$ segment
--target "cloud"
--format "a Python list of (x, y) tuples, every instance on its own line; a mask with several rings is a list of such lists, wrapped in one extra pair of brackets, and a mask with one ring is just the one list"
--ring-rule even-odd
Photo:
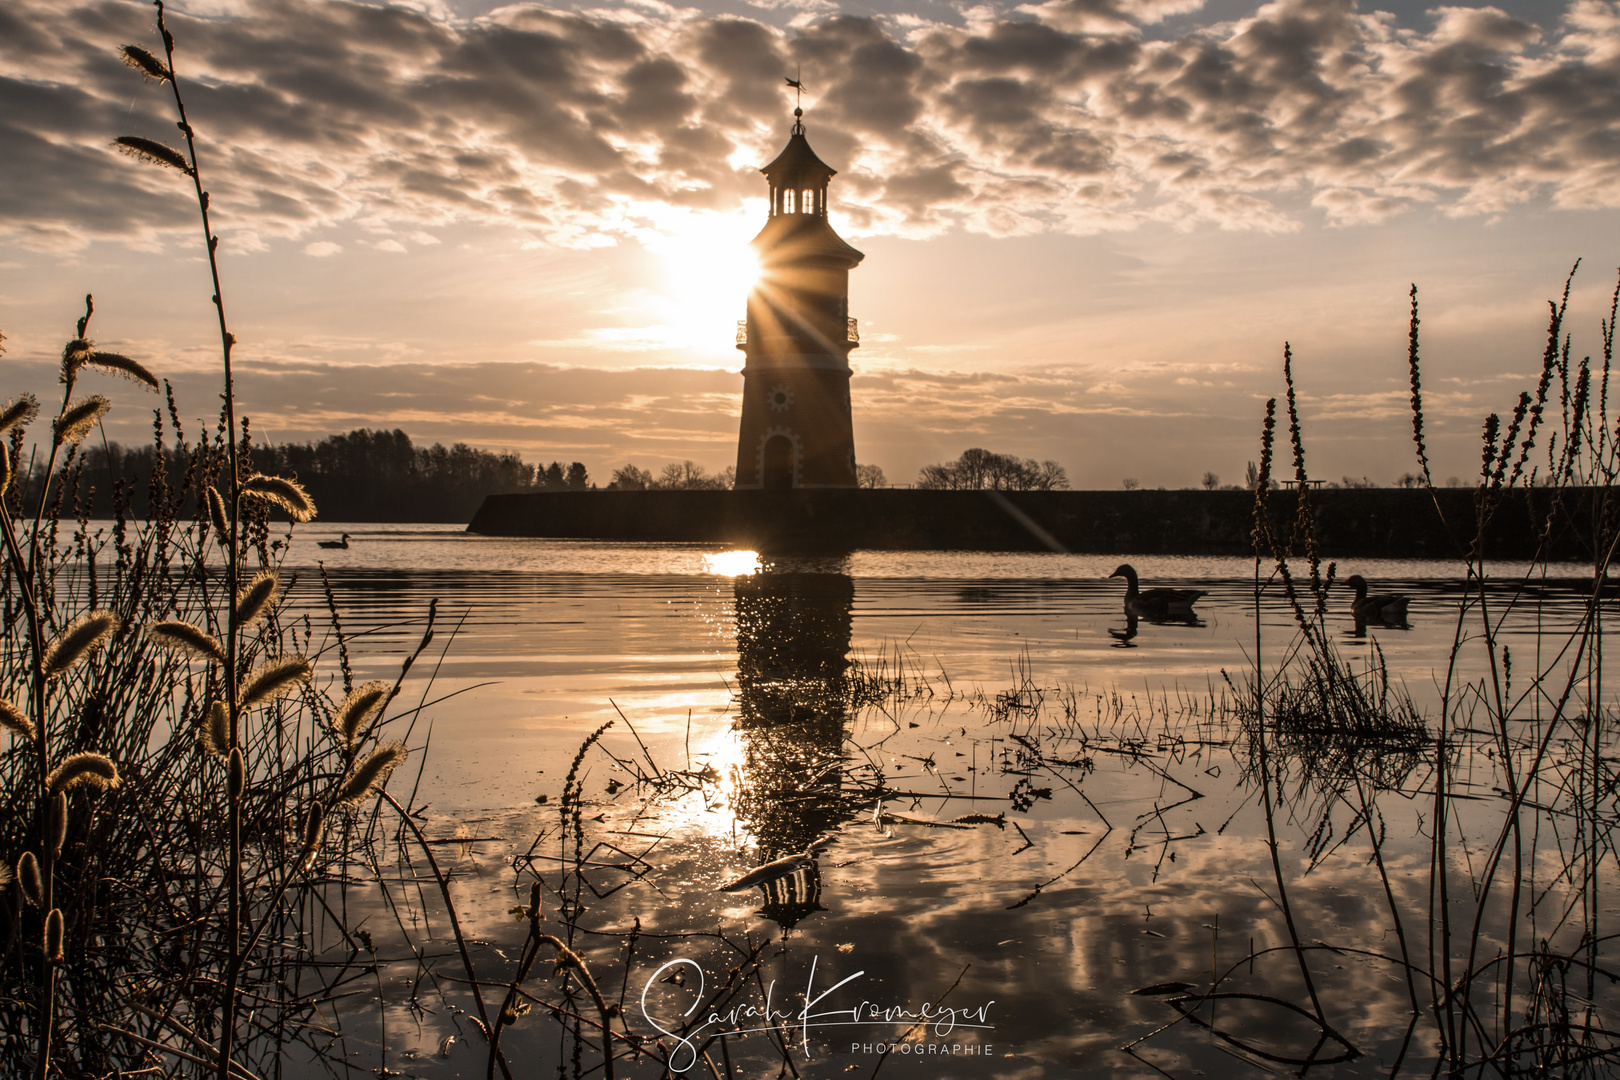
[[(1427, 32), (1404, 30), (1347, 0), (1275, 0), (1251, 16), (1149, 41), (1141, 27), (1198, 9), (1197, 0), (1052, 0), (1001, 14), (976, 8), (961, 26), (912, 17), (882, 20), (833, 14), (791, 28), (653, 3), (573, 12), (520, 2), (476, 18), (457, 18), (436, 5), (378, 6), (335, 0), (269, 0), (220, 6), (209, 18), (171, 14), (181, 69), (220, 226), (258, 245), (350, 222), (411, 238), (456, 222), (497, 223), (532, 241), (578, 247), (621, 240), (625, 206), (658, 202), (695, 209), (731, 209), (762, 184), (752, 166), (780, 148), (787, 105), (780, 77), (800, 62), (811, 76), (807, 119), (817, 151), (840, 170), (833, 201), (852, 233), (923, 236), (958, 228), (1000, 236), (1052, 231), (1082, 234), (1159, 223), (1286, 232), (1313, 217), (1349, 228), (1426, 206), (1448, 216), (1488, 216), (1537, 200), (1561, 209), (1620, 206), (1620, 2), (1576, 0), (1548, 33), (1492, 7), (1439, 7)], [(121, 133), (163, 138), (174, 131), (161, 88), (143, 84), (115, 58), (118, 43), (150, 41), (149, 14), (137, 4), (17, 0), (0, 13), (0, 35), (13, 43), (0, 68), (0, 151), (11, 166), (0, 196), (0, 228), (30, 247), (65, 250), (102, 237), (142, 244), (191, 224), (184, 179), (116, 156), (107, 144)]]
[[(342, 245), (329, 241), (321, 241), (307, 244), (303, 249), (304, 254), (317, 258), (326, 258), (342, 252)], [(403, 250), (396, 243), (395, 250)]]

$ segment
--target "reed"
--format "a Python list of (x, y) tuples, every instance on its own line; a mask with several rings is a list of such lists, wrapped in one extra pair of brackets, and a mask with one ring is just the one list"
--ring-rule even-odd
[[(98, 350), (88, 336), (95, 306), (90, 296), (61, 355), (62, 402), (45, 425), (33, 398), (17, 396), (0, 408), (0, 539), (5, 623), (0, 629), (0, 722), (11, 744), (0, 755), (0, 887), (17, 889), (16, 917), (0, 970), (0, 1070), (9, 1075), (148, 1075), (188, 1063), (222, 1079), (279, 1071), (305, 1019), (340, 992), (325, 982), (299, 993), (278, 982), (288, 965), (308, 964), (326, 937), (349, 935), (330, 899), (365, 852), (352, 809), (381, 789), (406, 752), (398, 743), (377, 745), (387, 697), (372, 685), (336, 731), (326, 720), (337, 709), (293, 625), (283, 620), (278, 550), (268, 542), (272, 520), (307, 521), (317, 509), (296, 481), (250, 470), (251, 435), (235, 414), (231, 334), (197, 146), (176, 74), (175, 43), (156, 4), (163, 59), (133, 44), (122, 51), (127, 63), (171, 91), (185, 150), (133, 135), (115, 143), (141, 162), (175, 170), (190, 180), (204, 231), (221, 351), (222, 405), (216, 431), (188, 442), (172, 395), (154, 415), (155, 460), (186, 463), (178, 484), (160, 467), (150, 477), (150, 516), (137, 522), (127, 512), (135, 477), (117, 479), (111, 532), (92, 531), (79, 446), (113, 406), (105, 395), (81, 393), (83, 380), (109, 374), (155, 392), (161, 384), (140, 360)], [(244, 994), (254, 1002), (244, 1025)]]

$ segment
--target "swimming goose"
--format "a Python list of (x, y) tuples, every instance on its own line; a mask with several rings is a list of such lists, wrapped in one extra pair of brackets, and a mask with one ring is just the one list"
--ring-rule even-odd
[(1203, 590), (1159, 588), (1140, 590), (1138, 575), (1130, 564), (1122, 564), (1109, 576), (1126, 578), (1127, 590), (1124, 601), (1125, 613), (1151, 619), (1166, 619), (1172, 617), (1182, 617), (1192, 614), (1192, 605), (1207, 593)]
[(1401, 594), (1384, 593), (1368, 595), (1368, 583), (1359, 575), (1352, 575), (1343, 582), (1355, 592), (1351, 606), (1354, 616), (1362, 622), (1377, 622), (1389, 625), (1397, 625), (1406, 623), (1409, 597)]

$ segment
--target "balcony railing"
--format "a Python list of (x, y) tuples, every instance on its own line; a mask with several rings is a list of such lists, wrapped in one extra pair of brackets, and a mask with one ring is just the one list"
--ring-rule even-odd
[[(740, 347), (747, 345), (749, 340), (748, 323), (745, 319), (736, 322), (735, 344)], [(846, 320), (846, 341), (859, 345), (860, 339), (857, 319), (849, 316)]]

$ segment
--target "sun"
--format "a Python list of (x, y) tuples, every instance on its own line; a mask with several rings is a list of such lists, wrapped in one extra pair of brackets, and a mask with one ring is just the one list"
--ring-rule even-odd
[(761, 271), (749, 243), (759, 226), (758, 217), (746, 209), (733, 212), (681, 211), (657, 223), (656, 234), (644, 237), (643, 244), (662, 261), (660, 296), (667, 303), (659, 321), (664, 323), (670, 344), (707, 350), (718, 347), (729, 349), (734, 341), (738, 321), (745, 317), (747, 297)]

